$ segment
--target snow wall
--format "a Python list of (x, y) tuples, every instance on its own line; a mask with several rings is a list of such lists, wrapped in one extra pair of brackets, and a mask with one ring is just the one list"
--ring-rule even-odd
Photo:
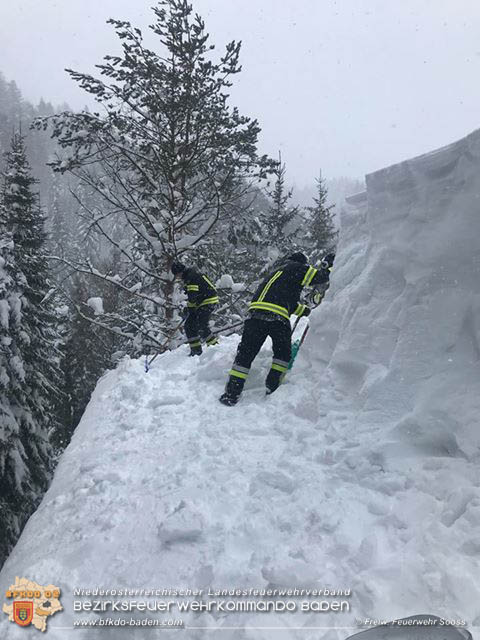
[[(230, 336), (198, 358), (187, 358), (185, 347), (159, 357), (147, 376), (142, 361), (126, 360), (100, 381), (75, 436), (61, 460), (51, 488), (30, 521), (0, 575), (1, 595), (19, 577), (61, 587), (63, 611), (48, 618), (48, 638), (147, 638), (163, 634), (189, 638), (337, 640), (352, 635), (366, 619), (384, 620), (425, 613), (466, 623), (471, 630), (480, 625), (480, 429), (480, 131), (452, 145), (367, 176), (367, 193), (352, 199), (341, 221), (341, 236), (331, 287), (322, 306), (311, 316), (311, 331), (288, 379), (272, 397), (264, 398), (263, 383), (272, 356), (268, 344), (257, 359), (240, 404), (230, 409), (217, 403), (239, 338)], [(332, 602), (330, 595), (277, 596), (299, 605), (290, 613), (226, 612), (214, 607), (209, 612), (101, 614), (73, 612), (73, 602), (99, 598), (74, 595), (74, 589), (202, 588), (204, 601), (258, 602), (269, 598), (208, 595), (208, 589), (351, 589), (351, 596), (332, 598), (349, 604), (349, 611), (300, 611), (301, 602)], [(135, 619), (183, 619), (185, 630), (71, 628), (74, 621), (94, 624), (105, 617)], [(0, 638), (36, 638), (36, 628), (20, 628), (1, 613)], [(171, 596), (152, 600), (199, 600)]]

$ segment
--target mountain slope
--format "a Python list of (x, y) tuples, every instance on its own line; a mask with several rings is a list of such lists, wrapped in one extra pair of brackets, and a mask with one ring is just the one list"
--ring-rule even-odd
[[(266, 399), (262, 386), (271, 358), (268, 344), (257, 359), (240, 404), (229, 409), (218, 402), (239, 337), (228, 337), (196, 359), (187, 358), (185, 347), (158, 357), (147, 375), (141, 361), (126, 360), (100, 381), (75, 436), (59, 464), (52, 486), (0, 574), (0, 589), (5, 589), (18, 576), (62, 586), (65, 611), (48, 620), (50, 638), (105, 637), (105, 629), (67, 630), (74, 618), (99, 619), (98, 614), (74, 614), (71, 602), (73, 588), (301, 588), (351, 589), (348, 612), (239, 613), (212, 612), (172, 614), (190, 628), (174, 632), (189, 638), (210, 638), (212, 632), (198, 627), (222, 627), (222, 638), (344, 638), (354, 632), (357, 618), (388, 619), (425, 612), (480, 625), (478, 578), (480, 507), (480, 437), (478, 427), (480, 404), (480, 214), (480, 135), (478, 131), (455, 145), (367, 176), (367, 191), (343, 217), (339, 251), (327, 299), (311, 317), (311, 331), (284, 386)], [(7, 622), (5, 614), (0, 623), (1, 638), (20, 638), (35, 633)], [(143, 638), (147, 632), (117, 628), (114, 637)], [(313, 598), (295, 597), (296, 604)]]

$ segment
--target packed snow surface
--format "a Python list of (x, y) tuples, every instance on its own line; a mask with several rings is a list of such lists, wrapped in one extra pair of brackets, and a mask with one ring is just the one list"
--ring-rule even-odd
[[(366, 200), (342, 215), (340, 242), (331, 285), (323, 305), (311, 315), (311, 329), (292, 370), (276, 394), (265, 398), (263, 384), (272, 358), (268, 343), (256, 360), (240, 403), (231, 409), (218, 403), (239, 337), (226, 337), (199, 358), (188, 358), (186, 346), (158, 357), (147, 375), (142, 360), (126, 360), (101, 379), (71, 443), (59, 463), (52, 486), (26, 528), (0, 576), (2, 591), (18, 576), (62, 587), (64, 611), (48, 620), (49, 639), (107, 638), (106, 629), (69, 630), (74, 619), (98, 620), (107, 614), (73, 612), (74, 588), (202, 588), (204, 600), (257, 601), (264, 598), (207, 596), (208, 589), (351, 589), (350, 597), (283, 597), (299, 604), (296, 612), (278, 613), (206, 611), (199, 613), (122, 614), (127, 618), (182, 619), (187, 629), (157, 631), (132, 628), (111, 630), (109, 637), (138, 639), (163, 633), (187, 638), (332, 640), (354, 634), (359, 619), (385, 620), (424, 613), (465, 622), (473, 632), (480, 623), (479, 559), (480, 555), (480, 134), (476, 132), (456, 144), (368, 176)], [(347, 600), (350, 611), (303, 612), (301, 602)], [(0, 638), (27, 638), (38, 632), (10, 624), (3, 615)]]

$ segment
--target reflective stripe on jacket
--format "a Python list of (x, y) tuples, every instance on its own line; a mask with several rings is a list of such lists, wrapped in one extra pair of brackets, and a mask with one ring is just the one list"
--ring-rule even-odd
[(329, 271), (322, 268), (318, 269), (307, 264), (303, 264), (293, 261), (288, 261), (267, 277), (259, 286), (249, 306), (250, 312), (268, 312), (289, 320), (291, 314), (301, 316), (308, 307), (299, 302), (302, 289), (306, 286), (328, 282), (329, 276)]
[(184, 289), (188, 299), (187, 304), (189, 308), (195, 309), (204, 306), (217, 304), (219, 300), (215, 286), (207, 276), (192, 268), (188, 268), (183, 272), (182, 277), (185, 286)]

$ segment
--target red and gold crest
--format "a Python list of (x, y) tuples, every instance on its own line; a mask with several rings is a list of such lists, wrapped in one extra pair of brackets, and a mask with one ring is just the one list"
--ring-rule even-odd
[(13, 614), (14, 620), (18, 625), (23, 626), (27, 626), (32, 623), (34, 610), (34, 605), (33, 601), (13, 601)]

